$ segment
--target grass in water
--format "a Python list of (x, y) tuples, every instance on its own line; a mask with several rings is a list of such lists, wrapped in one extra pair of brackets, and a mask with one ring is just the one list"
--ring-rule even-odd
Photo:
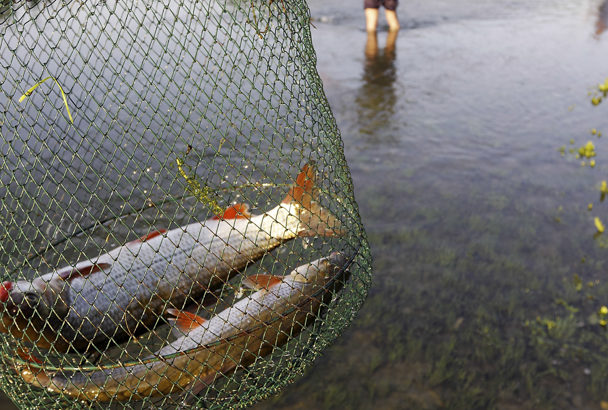
[(72, 115), (68, 105), (66, 96), (61, 86), (55, 77), (49, 76), (39, 81), (33, 86), (29, 89), (20, 97), (19, 102), (20, 103), (26, 98), (32, 94), (35, 89), (48, 80), (51, 79), (56, 83), (59, 88), (70, 120), (72, 124), (74, 123)]
[(189, 189), (193, 196), (197, 198), (201, 202), (207, 206), (217, 215), (223, 215), (224, 209), (219, 205), (215, 195), (214, 190), (206, 186), (202, 186), (195, 178), (188, 175), (184, 168), (184, 160), (181, 158), (176, 158), (176, 162), (179, 173), (186, 180)]

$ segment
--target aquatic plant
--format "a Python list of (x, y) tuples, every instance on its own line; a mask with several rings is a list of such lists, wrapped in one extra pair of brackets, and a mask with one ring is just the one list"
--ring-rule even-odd
[(591, 101), (594, 106), (599, 105), (603, 100), (605, 98), (608, 96), (608, 78), (607, 78), (604, 83), (602, 83), (597, 86), (597, 90), (593, 93), (592, 92), (592, 97)]
[(179, 173), (186, 181), (189, 191), (195, 198), (213, 211), (216, 215), (220, 215), (223, 213), (223, 209), (219, 204), (215, 191), (206, 185), (202, 185), (195, 177), (188, 174), (184, 168), (185, 164), (184, 159), (180, 158), (176, 158), (176, 162)]
[(32, 94), (35, 89), (48, 80), (51, 79), (56, 83), (60, 90), (64, 104), (66, 108), (67, 113), (71, 123), (75, 123), (72, 116), (68, 105), (67, 98), (63, 89), (56, 78), (52, 76), (49, 76), (39, 81), (22, 95), (19, 100), (20, 103)]

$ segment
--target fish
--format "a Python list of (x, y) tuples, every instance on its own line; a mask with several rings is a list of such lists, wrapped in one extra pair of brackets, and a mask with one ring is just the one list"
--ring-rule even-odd
[(172, 324), (182, 330), (182, 336), (161, 348), (154, 354), (144, 359), (103, 369), (83, 370), (72, 372), (47, 372), (41, 367), (25, 366), (17, 370), (27, 383), (56, 393), (91, 402), (124, 401), (189, 392), (196, 385), (199, 392), (202, 387), (210, 385), (218, 379), (250, 364), (258, 358), (270, 354), (274, 348), (282, 345), (295, 337), (320, 314), (321, 310), (342, 287), (350, 275), (348, 267), (353, 258), (347, 258), (343, 252), (332, 252), (328, 257), (324, 257), (298, 267), (285, 276), (256, 275), (243, 281), (258, 290), (207, 320), (188, 312), (172, 310), (168, 312), (174, 316)]
[(190, 300), (199, 298), (208, 291), (222, 286), (230, 277), (284, 242), (297, 237), (343, 235), (340, 223), (332, 214), (317, 203), (316, 171), (314, 162), (309, 162), (304, 166), (281, 203), (263, 214), (251, 215), (247, 204), (237, 204), (230, 207), (220, 216), (167, 231), (157, 230), (99, 256), (46, 274), (32, 280), (4, 281), (0, 287), (0, 332), (9, 333), (14, 337), (57, 352), (98, 352), (150, 330), (162, 321), (158, 319), (168, 307), (181, 308)]

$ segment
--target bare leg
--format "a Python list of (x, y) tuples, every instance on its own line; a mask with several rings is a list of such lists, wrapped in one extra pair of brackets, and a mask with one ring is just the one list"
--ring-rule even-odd
[(400, 27), (397, 16), (396, 11), (389, 10), (385, 10), (386, 17), (389, 27), (389, 31), (397, 31), (401, 28)]
[(395, 56), (395, 50), (396, 40), (398, 35), (398, 31), (396, 30), (390, 30), (388, 33), (386, 41), (385, 51), (385, 55), (393, 60)]
[(368, 29), (367, 34), (367, 40), (365, 50), (365, 55), (368, 59), (372, 59), (376, 57), (378, 53), (377, 36), (377, 35), (376, 31), (369, 31)]
[(379, 12), (378, 9), (372, 8), (366, 8), (365, 10), (366, 22), (366, 29), (368, 33), (371, 32), (375, 32), (377, 28)]

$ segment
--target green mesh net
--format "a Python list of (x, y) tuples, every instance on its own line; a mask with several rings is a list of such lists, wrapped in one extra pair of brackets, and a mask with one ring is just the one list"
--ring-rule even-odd
[(310, 34), (310, 15), (304, 0), (183, 2), (170, 0), (138, 1), (7, 1), (0, 3), (0, 167), (0, 285), (1, 388), (19, 406), (30, 408), (105, 407), (243, 407), (272, 394), (300, 374), (350, 322), (364, 300), (371, 278), (370, 257), (339, 135), (319, 79)]

